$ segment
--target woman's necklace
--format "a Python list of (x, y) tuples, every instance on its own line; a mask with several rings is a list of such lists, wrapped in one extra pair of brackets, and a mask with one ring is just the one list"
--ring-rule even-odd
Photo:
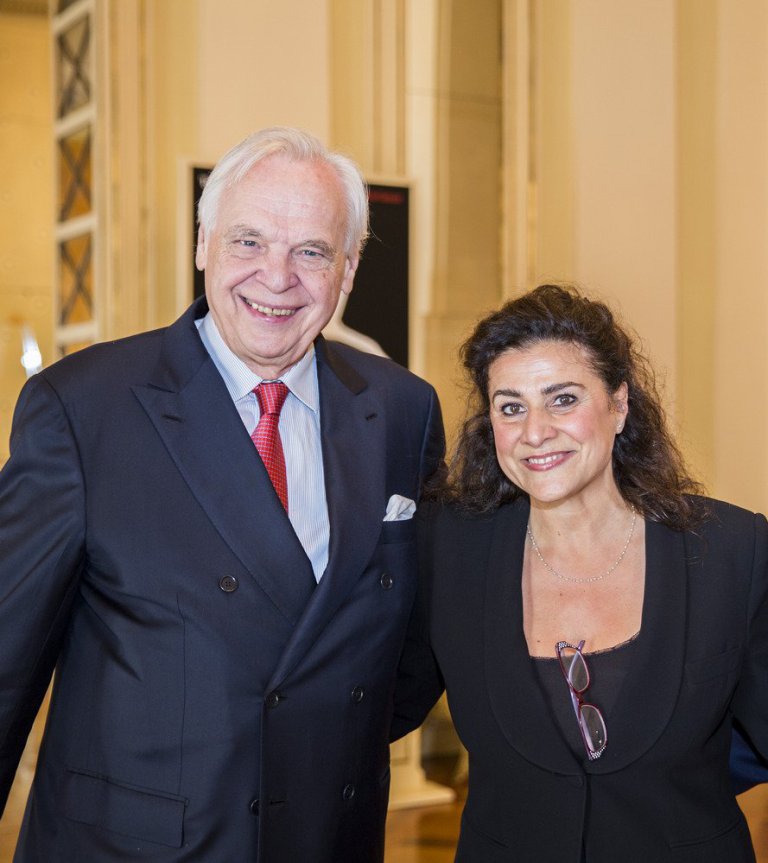
[(614, 562), (605, 572), (600, 575), (586, 578), (576, 578), (564, 576), (552, 567), (544, 558), (536, 542), (529, 523), (526, 528), (529, 539), (533, 548), (544, 567), (554, 576), (563, 581), (573, 583), (590, 583), (602, 580), (609, 576), (620, 564), (624, 558), (633, 536), (637, 517), (637, 513), (634, 507), (632, 507), (632, 521), (628, 537), (618, 557)]

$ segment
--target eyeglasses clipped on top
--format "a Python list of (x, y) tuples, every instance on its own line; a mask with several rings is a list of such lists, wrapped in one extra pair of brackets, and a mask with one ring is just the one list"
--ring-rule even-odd
[(569, 688), (572, 702), (589, 760), (596, 760), (602, 755), (607, 745), (607, 730), (603, 716), (597, 706), (584, 702), (583, 695), (590, 685), (590, 677), (588, 667), (582, 652), (586, 640), (581, 640), (576, 646), (561, 640), (555, 647), (560, 666)]

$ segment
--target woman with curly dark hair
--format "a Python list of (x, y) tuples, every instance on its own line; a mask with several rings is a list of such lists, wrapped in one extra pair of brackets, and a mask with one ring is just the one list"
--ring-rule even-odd
[(729, 781), (728, 758), (732, 721), (738, 720), (760, 750), (768, 755), (768, 525), (764, 517), (699, 495), (668, 430), (649, 366), (606, 305), (565, 287), (544, 285), (514, 300), (480, 322), (461, 352), (477, 402), (461, 433), (441, 503), (422, 521), (422, 584), (402, 664), (395, 713), (396, 736), (417, 724), (445, 686), (457, 731), (469, 753), (469, 788), (456, 860), (462, 863), (683, 863), (748, 863), (755, 860), (748, 832)]

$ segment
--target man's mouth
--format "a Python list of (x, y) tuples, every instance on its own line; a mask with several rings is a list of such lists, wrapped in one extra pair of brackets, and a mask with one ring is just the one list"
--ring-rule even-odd
[(262, 314), (273, 317), (286, 317), (294, 315), (297, 309), (277, 308), (263, 305), (253, 301), (243, 298), (244, 302), (252, 309)]

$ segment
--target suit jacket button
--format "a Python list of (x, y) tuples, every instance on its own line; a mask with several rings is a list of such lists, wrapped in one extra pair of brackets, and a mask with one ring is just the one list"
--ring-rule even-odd
[(251, 801), (249, 805), (249, 809), (252, 815), (257, 816), (259, 815), (259, 800), (260, 799), (256, 798)]
[(273, 692), (268, 695), (266, 699), (266, 703), (268, 707), (273, 708), (277, 706), (282, 698), (278, 692)]
[(362, 686), (357, 686), (352, 690), (351, 695), (352, 701), (356, 703), (360, 703), (364, 697), (364, 690)]
[(222, 591), (226, 593), (231, 593), (237, 590), (239, 585), (237, 579), (233, 576), (223, 576), (219, 582), (219, 586)]
[(342, 794), (343, 799), (346, 801), (350, 800), (354, 797), (355, 793), (355, 788), (353, 784), (349, 784), (344, 787)]
[(383, 573), (380, 578), (380, 583), (381, 587), (385, 590), (391, 589), (394, 583), (392, 576), (387, 573)]

